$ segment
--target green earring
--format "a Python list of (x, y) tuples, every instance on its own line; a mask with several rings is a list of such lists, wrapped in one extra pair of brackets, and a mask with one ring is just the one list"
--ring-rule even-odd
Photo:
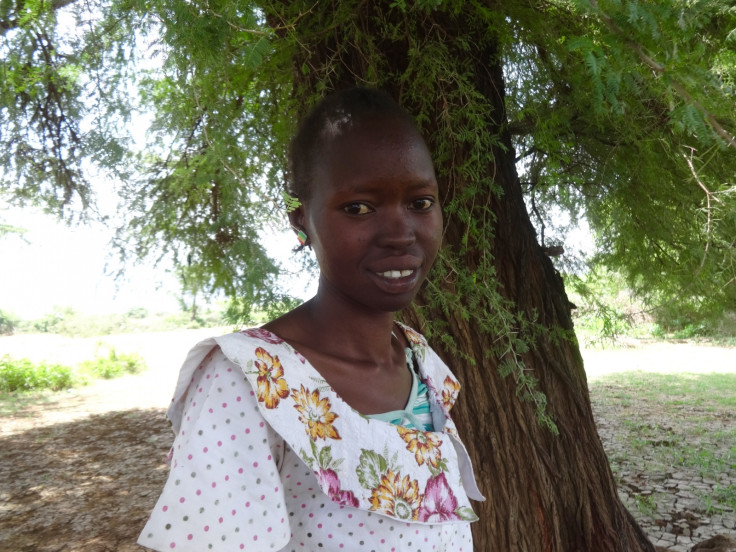
[(301, 246), (305, 245), (308, 239), (308, 237), (306, 233), (302, 230), (298, 230), (297, 233), (297, 238)]

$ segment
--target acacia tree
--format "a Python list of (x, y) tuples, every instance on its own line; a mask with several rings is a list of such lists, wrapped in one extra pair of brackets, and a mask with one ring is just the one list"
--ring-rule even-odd
[[(257, 241), (258, 230), (274, 212), (273, 200), (284, 177), (284, 147), (296, 121), (320, 95), (354, 83), (386, 89), (415, 115), (434, 153), (445, 215), (444, 244), (436, 267), (415, 308), (400, 315), (425, 333), (465, 386), (456, 412), (488, 502), (479, 506), (480, 521), (474, 527), (477, 549), (566, 551), (652, 550), (649, 543), (618, 500), (615, 484), (594, 426), (583, 365), (574, 335), (563, 280), (547, 256), (550, 245), (532, 224), (525, 199), (548, 227), (552, 207), (587, 217), (598, 235), (602, 260), (623, 270), (643, 293), (686, 294), (715, 305), (734, 307), (734, 216), (733, 93), (736, 59), (732, 49), (736, 16), (726, 2), (660, 3), (567, 1), (486, 3), (453, 1), (393, 2), (139, 2), (101, 4), (75, 49), (38, 48), (38, 29), (52, 38), (54, 11), (35, 4), (1, 15), (8, 40), (23, 44), (6, 63), (0, 123), (7, 139), (5, 189), (18, 197), (52, 197), (54, 207), (87, 190), (79, 158), (94, 159), (100, 167), (119, 168), (119, 159), (105, 158), (94, 144), (120, 142), (104, 124), (85, 132), (83, 88), (115, 112), (116, 102), (105, 103), (111, 83), (121, 83), (119, 67), (133, 68), (134, 43), (151, 45), (163, 63), (133, 81), (154, 114), (149, 146), (136, 162), (143, 169), (123, 188), (128, 218), (119, 245), (139, 255), (169, 253), (207, 289), (220, 289), (243, 298), (244, 307), (269, 299), (275, 268)], [(71, 170), (25, 172), (23, 142)], [(58, 148), (59, 134), (77, 149)], [(51, 115), (67, 125), (43, 126)]]

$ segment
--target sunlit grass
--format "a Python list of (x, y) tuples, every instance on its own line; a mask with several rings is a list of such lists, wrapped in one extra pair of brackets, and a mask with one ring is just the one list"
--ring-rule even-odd
[[(605, 376), (590, 382), (591, 400), (605, 411), (608, 421), (613, 423), (616, 429), (609, 457), (611, 468), (617, 476), (633, 469), (655, 476), (664, 477), (677, 472), (686, 472), (715, 483), (712, 492), (694, 490), (704, 512), (718, 512), (736, 509), (736, 487), (730, 483), (736, 475), (736, 374), (725, 373), (687, 374), (670, 374), (635, 372), (625, 372)], [(649, 515), (653, 506), (651, 497), (635, 496), (633, 506), (644, 514)]]

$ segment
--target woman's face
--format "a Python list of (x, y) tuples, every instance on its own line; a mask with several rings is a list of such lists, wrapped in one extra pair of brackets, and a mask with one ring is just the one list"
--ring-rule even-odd
[(346, 300), (368, 309), (394, 312), (408, 305), (416, 295), (435, 259), (441, 242), (442, 218), (438, 197), (438, 189), (431, 157), (421, 136), (407, 122), (386, 117), (360, 121), (349, 131), (332, 142), (315, 168), (313, 184), (310, 196), (295, 214), (295, 221), (306, 229), (321, 270), (320, 292), (329, 291)]

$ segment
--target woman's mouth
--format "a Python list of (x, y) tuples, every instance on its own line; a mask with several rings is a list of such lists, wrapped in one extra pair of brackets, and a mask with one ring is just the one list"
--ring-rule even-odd
[(378, 273), (378, 275), (388, 279), (396, 279), (408, 277), (414, 273), (413, 268), (408, 270), (390, 270), (383, 272)]

